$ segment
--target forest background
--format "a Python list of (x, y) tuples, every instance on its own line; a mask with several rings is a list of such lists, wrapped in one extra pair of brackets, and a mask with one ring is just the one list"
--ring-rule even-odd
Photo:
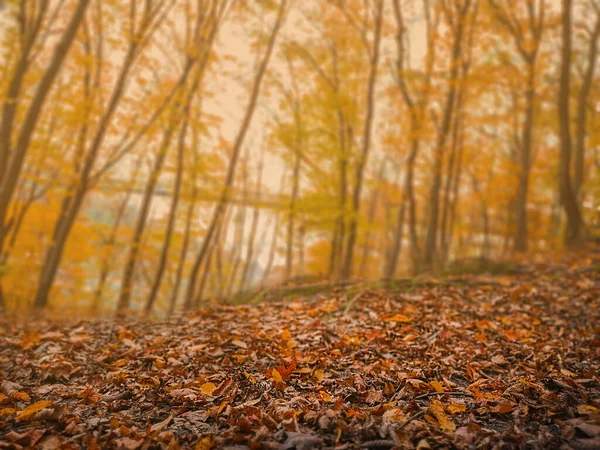
[(391, 279), (400, 275), (438, 271), (454, 260), (475, 257), (496, 258), (575, 246), (593, 232), (600, 202), (600, 82), (597, 67), (600, 26), (599, 0), (277, 0), (6, 0), (0, 6), (0, 305), (10, 310), (51, 307), (100, 313), (137, 311), (163, 315), (245, 291), (307, 279)]

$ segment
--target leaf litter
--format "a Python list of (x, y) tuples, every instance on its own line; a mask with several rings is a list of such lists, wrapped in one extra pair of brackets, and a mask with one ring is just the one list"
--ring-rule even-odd
[(600, 449), (600, 257), (597, 253), (531, 265), (531, 270), (494, 280), (438, 284), (404, 292), (365, 288), (348, 309), (351, 294), (342, 288), (308, 298), (257, 305), (209, 305), (187, 316), (157, 322), (125, 319), (119, 321), (87, 320), (73, 324), (34, 320), (24, 323), (5, 318), (0, 323), (0, 448), (180, 449), (439, 448), (525, 448)]

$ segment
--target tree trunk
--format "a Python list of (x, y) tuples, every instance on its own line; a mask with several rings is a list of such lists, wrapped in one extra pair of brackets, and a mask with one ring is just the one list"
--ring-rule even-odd
[(381, 186), (385, 172), (385, 161), (383, 161), (381, 165), (377, 179), (377, 185), (372, 193), (367, 214), (368, 226), (363, 247), (359, 272), (363, 278), (367, 272), (371, 241), (372, 229), (375, 219)]
[(435, 158), (433, 178), (429, 198), (429, 216), (423, 261), (424, 266), (428, 269), (433, 269), (435, 261), (437, 246), (439, 211), (439, 202), (443, 161), (445, 148), (452, 122), (456, 96), (459, 64), (462, 52), (462, 45), (465, 23), (467, 14), (470, 8), (470, 0), (466, 0), (463, 7), (461, 7), (460, 15), (456, 18), (457, 22), (451, 56), (451, 61), (448, 91), (441, 125), (438, 134), (435, 152)]
[[(169, 212), (164, 242), (162, 247), (158, 265), (151, 289), (145, 305), (144, 315), (148, 316), (151, 312), (160, 288), (166, 265), (175, 226), (182, 182), (184, 159), (185, 142), (188, 126), (188, 122), (187, 115), (189, 111), (184, 112), (186, 117), (180, 131), (178, 142), (177, 155), (176, 175)], [(188, 95), (194, 96), (193, 92)]]
[[(130, 307), (133, 279), (140, 249), (141, 240), (144, 233), (154, 195), (154, 191), (162, 170), (162, 167), (168, 152), (173, 134), (175, 133), (178, 122), (174, 117), (164, 133), (162, 141), (152, 169), (149, 176), (144, 192), (140, 209), (129, 248), (122, 277), (121, 287), (117, 307), (117, 315), (123, 315)], [(180, 114), (174, 112), (175, 117)]]
[(341, 273), (341, 279), (345, 280), (351, 277), (352, 273), (353, 254), (356, 241), (358, 228), (358, 217), (360, 210), (360, 204), (364, 173), (367, 164), (370, 151), (373, 119), (375, 110), (375, 89), (379, 63), (380, 46), (383, 14), (383, 0), (378, 0), (376, 8), (374, 35), (370, 58), (370, 63), (367, 90), (367, 96), (366, 113), (363, 136), (362, 149), (358, 162), (355, 175), (356, 177), (352, 200), (352, 215), (350, 221), (347, 241)]
[(254, 208), (250, 232), (248, 240), (246, 256), (238, 289), (239, 291), (243, 291), (246, 287), (251, 268), (254, 262), (253, 258), (254, 256), (254, 248), (260, 213), (260, 208), (259, 203), (261, 199), (262, 187), (262, 183), (264, 148), (261, 148), (261, 159), (259, 165), (256, 186), (256, 201), (257, 203)]
[(240, 129), (233, 144), (232, 153), (225, 182), (225, 186), (214, 210), (213, 215), (201, 248), (194, 262), (190, 275), (190, 280), (186, 294), (186, 304), (191, 306), (194, 296), (194, 291), (199, 270), (207, 255), (207, 251), (214, 234), (217, 224), (224, 212), (228, 201), (233, 182), (239, 156), (244, 140), (253, 117), (260, 91), (261, 84), (273, 50), (278, 33), (282, 25), (286, 8), (286, 0), (281, 0), (276, 20), (268, 42), (266, 51), (254, 80), (251, 97)]
[(572, 5), (571, 0), (562, 0), (562, 40), (561, 63), (559, 99), (558, 103), (560, 135), (560, 157), (559, 176), (560, 198), (567, 217), (567, 223), (565, 235), (565, 243), (568, 247), (579, 243), (582, 220), (570, 175), (572, 146), (570, 128), (570, 84), (571, 32), (571, 23)]
[(585, 160), (585, 151), (587, 132), (587, 104), (593, 84), (595, 67), (598, 57), (598, 42), (600, 38), (600, 9), (597, 13), (596, 23), (590, 39), (587, 66), (582, 82), (577, 104), (576, 133), (576, 139), (574, 159), (574, 165), (573, 188), (575, 197), (581, 202), (582, 187), (585, 180), (584, 168)]
[(299, 142), (299, 131), (298, 129), (296, 139), (296, 154), (292, 177), (292, 190), (290, 200), (287, 232), (286, 255), (286, 265), (285, 280), (287, 281), (291, 279), (293, 271), (293, 251), (295, 226), (296, 210), (296, 204), (299, 188), (300, 164), (301, 164)]
[[(104, 244), (105, 247), (112, 248), (115, 244), (118, 230), (130, 199), (133, 192), (135, 181), (137, 177), (137, 172), (133, 177), (133, 183), (131, 188), (127, 192), (117, 211), (109, 237)], [(99, 309), (103, 294), (106, 282), (110, 273), (111, 261), (111, 255), (107, 255), (102, 264), (99, 278), (92, 302), (91, 311), (95, 314)]]

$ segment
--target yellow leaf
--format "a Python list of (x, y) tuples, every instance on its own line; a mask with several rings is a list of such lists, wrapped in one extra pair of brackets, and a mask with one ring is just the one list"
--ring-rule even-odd
[(401, 314), (396, 314), (392, 316), (384, 319), (383, 318), (384, 322), (405, 323), (411, 322), (412, 320), (411, 318)]
[(308, 367), (304, 367), (302, 368), (301, 368), (294, 370), (294, 373), (302, 374), (306, 374), (311, 373), (312, 370)]
[(461, 413), (466, 411), (466, 404), (454, 403), (448, 406), (447, 409), (450, 414), (454, 414)]
[(273, 369), (272, 371), (272, 375), (273, 379), (277, 382), (283, 382), (282, 376), (281, 375), (277, 369)]
[(14, 415), (16, 412), (17, 411), (13, 408), (2, 408), (4, 409), (0, 409), (0, 418), (4, 418), (8, 416)]
[(444, 409), (444, 405), (438, 400), (433, 399), (430, 404), (429, 408), (432, 413), (435, 417), (440, 427), (445, 430), (452, 431), (456, 430), (456, 426), (452, 420), (445, 414)]
[(247, 379), (254, 384), (258, 383), (257, 382), (254, 376), (253, 376), (247, 372), (244, 371), (243, 374), (245, 377)]
[(319, 380), (319, 382), (324, 378), (324, 374), (323, 370), (317, 369), (316, 371), (315, 369), (314, 375), (318, 382)]
[(19, 413), (16, 418), (18, 420), (30, 420), (32, 416), (46, 408), (52, 405), (53, 403), (52, 401), (44, 400), (39, 401), (30, 405)]
[(214, 443), (212, 438), (208, 436), (202, 439), (197, 443), (196, 444), (194, 448), (196, 450), (210, 450), (214, 447)]
[(214, 391), (216, 389), (216, 385), (210, 382), (209, 382), (202, 384), (200, 388), (202, 393), (207, 395), (211, 395)]
[(436, 392), (444, 392), (444, 389), (442, 385), (437, 381), (431, 381), (429, 384), (434, 388)]
[(581, 405), (579, 406), (578, 406), (577, 410), (580, 415), (588, 415), (597, 413), (599, 410), (595, 407), (591, 405)]
[(29, 395), (27, 393), (23, 392), (14, 392), (10, 394), (11, 399), (18, 401), (29, 401), (31, 400)]

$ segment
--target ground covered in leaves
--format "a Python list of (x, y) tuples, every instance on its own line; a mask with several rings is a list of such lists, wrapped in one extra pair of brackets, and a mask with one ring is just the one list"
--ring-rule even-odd
[(0, 340), (0, 448), (39, 448), (202, 449), (419, 448), (527, 448), (600, 449), (600, 255), (590, 252), (526, 267), (522, 272), (504, 276), (476, 276), (401, 292), (383, 289), (352, 290), (343, 289), (309, 298), (251, 306), (211, 306), (185, 317), (160, 322), (95, 320), (69, 325), (38, 321), (20, 324), (4, 318)]

